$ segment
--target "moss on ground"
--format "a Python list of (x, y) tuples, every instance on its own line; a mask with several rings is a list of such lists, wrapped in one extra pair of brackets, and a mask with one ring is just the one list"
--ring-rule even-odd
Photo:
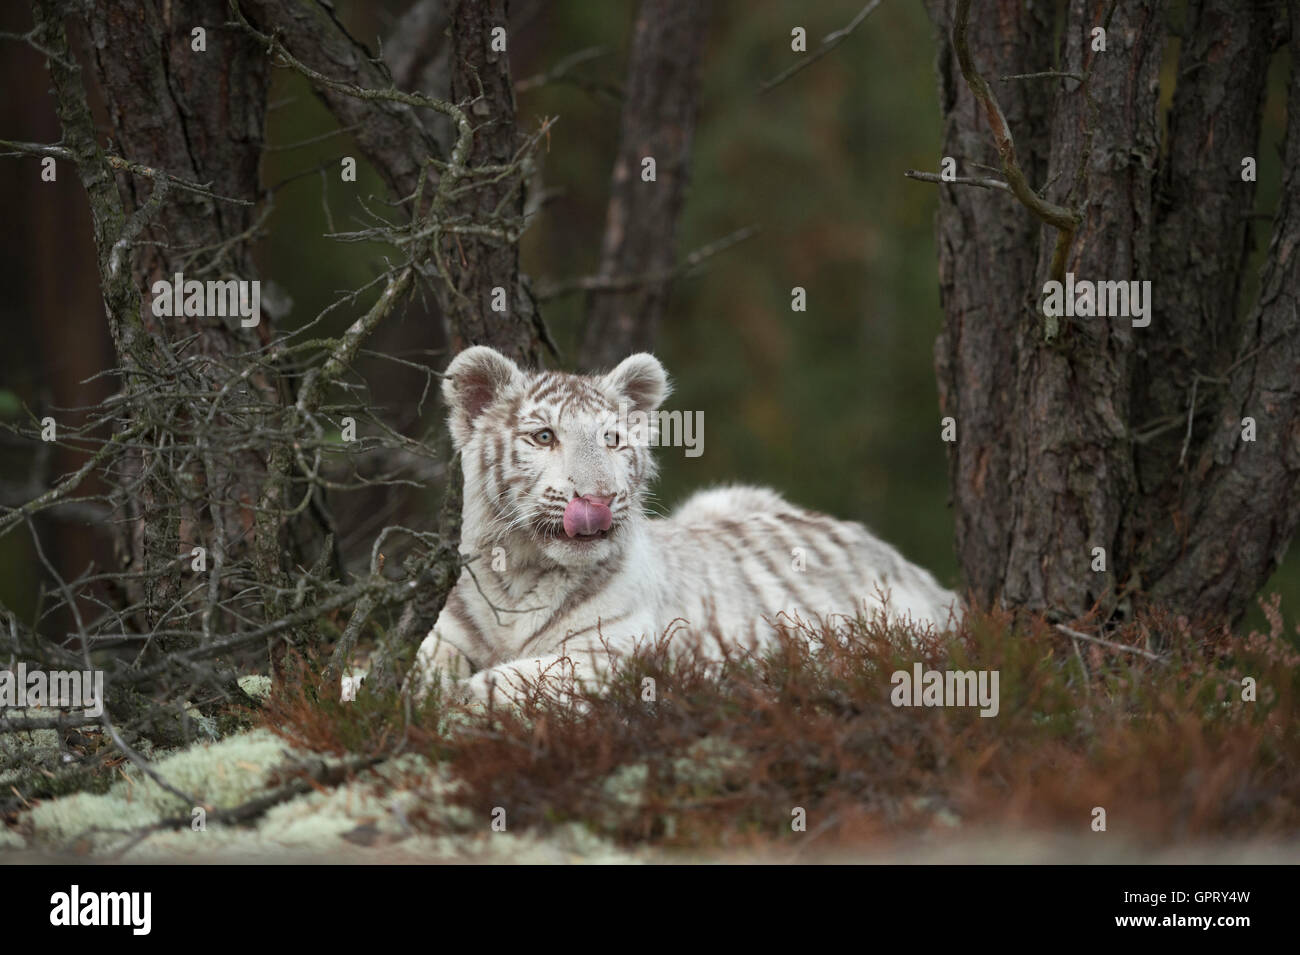
[[(391, 862), (440, 860), (533, 862), (626, 861), (633, 857), (577, 825), (550, 834), (493, 832), (488, 819), (478, 819), (471, 811), (447, 799), (457, 787), (445, 767), (417, 754), (403, 754), (377, 769), (361, 772), (344, 784), (306, 793), (275, 806), (249, 825), (231, 825), (214, 822), (153, 833), (126, 849), (123, 859), (186, 858), (228, 860), (290, 856), (382, 855)], [(167, 818), (190, 815), (192, 808), (134, 767), (122, 767), (124, 777), (102, 794), (81, 793), (45, 800), (21, 815), (16, 828), (0, 828), (0, 850), (113, 854), (133, 842), (139, 832)], [(152, 767), (173, 786), (201, 798), (209, 806), (232, 809), (271, 789), (278, 768), (307, 756), (261, 728), (165, 757)], [(409, 820), (418, 812), (421, 832)]]

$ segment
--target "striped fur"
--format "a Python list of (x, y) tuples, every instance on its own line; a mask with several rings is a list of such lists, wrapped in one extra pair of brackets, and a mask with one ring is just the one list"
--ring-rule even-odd
[[(524, 371), (490, 348), (473, 347), (456, 356), (443, 381), (453, 440), (461, 455), (464, 478), (462, 546), (466, 567), (419, 653), (417, 678), (424, 684), (436, 674), (453, 679), (477, 670), (463, 685), (468, 694), (511, 693), (539, 675), (598, 680), (609, 659), (675, 627), (674, 641), (692, 641), (708, 656), (721, 657), (724, 643), (758, 649), (774, 631), (768, 622), (783, 613), (810, 620), (831, 615), (880, 612), (946, 628), (961, 611), (956, 596), (863, 527), (799, 508), (765, 488), (727, 487), (696, 493), (669, 518), (651, 519), (645, 512), (647, 494), (656, 472), (650, 448), (619, 441), (617, 423), (620, 401), (631, 411), (654, 412), (669, 392), (661, 363), (648, 354), (633, 355), (604, 377)], [(572, 540), (563, 533), (563, 513), (572, 497), (590, 494), (611, 497), (612, 526), (604, 540)]]

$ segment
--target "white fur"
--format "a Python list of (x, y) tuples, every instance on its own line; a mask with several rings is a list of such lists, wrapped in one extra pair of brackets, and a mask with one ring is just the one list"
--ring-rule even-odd
[[(668, 392), (667, 379), (656, 358), (634, 355), (605, 377), (581, 378), (554, 373), (528, 374), (488, 348), (472, 348), (458, 356), (448, 370), (444, 387), (465, 480), (461, 550), (468, 562), (443, 612), (418, 652), (416, 681), (421, 688), (438, 675), (481, 700), (495, 692), (515, 699), (545, 673), (560, 690), (572, 679), (598, 682), (611, 660), (673, 629), (675, 645), (689, 643), (714, 660), (735, 648), (758, 649), (773, 636), (769, 622), (784, 614), (810, 620), (837, 614), (879, 613), (945, 629), (962, 613), (957, 596), (861, 526), (801, 510), (768, 489), (738, 486), (698, 492), (667, 519), (651, 519), (642, 504), (654, 471), (649, 448), (610, 448), (604, 441), (610, 409), (622, 401), (652, 412)], [(582, 544), (539, 531), (574, 495), (615, 495), (611, 538)], [(528, 431), (543, 423), (558, 438), (555, 445), (540, 448)]]

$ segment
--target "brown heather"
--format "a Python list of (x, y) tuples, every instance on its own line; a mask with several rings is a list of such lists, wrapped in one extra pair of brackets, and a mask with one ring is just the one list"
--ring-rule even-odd
[[(1105, 636), (1122, 650), (1078, 640), (1039, 618), (973, 613), (960, 631), (946, 638), (844, 620), (821, 624), (781, 621), (779, 649), (759, 659), (733, 660), (720, 671), (658, 651), (642, 654), (621, 670), (612, 689), (576, 708), (534, 698), (522, 711), (473, 711), (435, 699), (409, 714), (398, 696), (362, 695), (350, 705), (319, 699), (309, 665), (301, 666), (263, 709), (265, 724), (297, 745), (336, 755), (418, 752), (443, 762), (463, 784), (452, 798), (486, 821), (495, 807), (506, 807), (511, 831), (548, 829), (574, 821), (622, 845), (679, 850), (751, 850), (784, 856), (886, 847), (893, 838), (927, 836), (934, 840), (1010, 830), (1088, 836), (1093, 806), (1106, 808), (1108, 833), (1138, 847), (1171, 847), (1190, 841), (1295, 836), (1300, 829), (1300, 659), (1274, 599), (1264, 605), (1269, 633), (1207, 632), (1180, 618), (1149, 616)], [(977, 709), (893, 707), (890, 674), (920, 661), (928, 669), (998, 669), (1001, 711), (987, 719)], [(1257, 702), (1241, 701), (1241, 678), (1257, 681)], [(791, 831), (793, 808), (806, 809), (807, 832)], [(437, 832), (433, 814), (416, 812), (411, 824)], [(642, 679), (654, 678), (658, 701), (642, 702)]]

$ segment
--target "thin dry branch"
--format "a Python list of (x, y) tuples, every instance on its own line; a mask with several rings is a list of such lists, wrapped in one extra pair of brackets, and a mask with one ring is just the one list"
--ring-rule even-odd
[[(146, 759), (123, 739), (111, 717), (108, 701), (99, 698), (99, 721), (117, 748), (141, 771), (163, 789), (192, 806), (198, 805), (193, 796), (175, 787), (153, 768)], [(78, 603), (67, 584), (45, 553), (31, 518), (27, 515), (26, 520), (38, 558), (56, 582), (74, 618), (80, 640), (83, 663), (87, 672), (95, 671), (90, 656), (91, 640), (87, 632)]]
[(1014, 140), (1008, 124), (994, 93), (975, 67), (967, 39), (967, 31), (971, 0), (959, 0), (953, 32), (953, 45), (964, 77), (973, 94), (982, 106), (991, 130), (1007, 181), (1014, 195), (1032, 212), (1044, 222), (1060, 230), (1072, 233), (1080, 220), (1079, 212), (1055, 204), (1039, 196), (1029, 184), (1016, 159)]
[(952, 43), (963, 75), (971, 91), (981, 106), (988, 121), (1010, 191), (1035, 217), (1059, 230), (1051, 267), (1051, 275), (1058, 280), (1063, 277), (1066, 258), (1081, 216), (1078, 211), (1054, 203), (1042, 197), (1032, 188), (1017, 161), (1013, 136), (995, 94), (974, 65), (967, 38), (971, 0), (958, 0), (953, 30)]
[(1055, 629), (1069, 637), (1082, 640), (1123, 652), (1133, 653), (1155, 662), (1164, 662), (1164, 658), (1144, 649), (1111, 641), (1084, 633), (1061, 624), (1055, 624)]
[(825, 36), (818, 48), (795, 64), (760, 85), (758, 92), (762, 94), (779, 85), (825, 56), (846, 39), (869, 17), (880, 4), (880, 0), (870, 0), (846, 26)]
[(1012, 188), (1004, 181), (990, 178), (972, 177), (961, 177), (945, 178), (941, 175), (917, 170), (908, 170), (904, 172), (904, 176), (915, 180), (940, 184), (948, 184), (967, 185), (1010, 192)]
[[(251, 206), (254, 201), (221, 195), (212, 191), (211, 184), (197, 183), (122, 157), (106, 153), (103, 158), (112, 168), (128, 172), (217, 201), (238, 205)], [(77, 163), (77, 158), (71, 149), (57, 144), (43, 144), (0, 139), (0, 146), (8, 147), (18, 154), (55, 158), (66, 162)]]
[(1046, 78), (1066, 78), (1081, 82), (1085, 79), (1084, 75), (1080, 73), (1050, 70), (1028, 73), (1004, 75), (1000, 78), (1004, 81)]
[(564, 82), (607, 95), (616, 100), (622, 97), (622, 90), (612, 84), (598, 82), (574, 76), (573, 71), (575, 67), (607, 55), (612, 51), (606, 46), (592, 46), (577, 51), (562, 58), (553, 66), (543, 72), (515, 81), (514, 86), (516, 93), (523, 93), (553, 83)]
[(611, 276), (593, 275), (554, 281), (538, 280), (534, 295), (540, 303), (577, 292), (597, 290), (623, 290), (666, 281), (674, 278), (692, 275), (711, 258), (758, 233), (758, 225), (748, 225), (694, 250), (672, 269), (633, 275)]
[[(303, 774), (291, 782), (238, 806), (227, 809), (212, 808), (207, 811), (206, 821), (230, 825), (247, 823), (263, 815), (274, 807), (325, 785), (341, 783), (354, 773), (368, 769), (387, 759), (388, 755), (350, 757), (335, 766), (321, 760), (289, 770)], [(111, 854), (115, 857), (120, 857), (156, 833), (192, 827), (193, 818), (190, 814), (163, 819), (132, 834), (131, 838)]]
[(109, 456), (116, 453), (132, 439), (145, 431), (147, 427), (145, 423), (138, 422), (124, 432), (114, 435), (77, 470), (54, 487), (0, 517), (0, 537), (23, 519), (58, 503), (69, 494), (77, 489), (87, 476), (103, 463)]

